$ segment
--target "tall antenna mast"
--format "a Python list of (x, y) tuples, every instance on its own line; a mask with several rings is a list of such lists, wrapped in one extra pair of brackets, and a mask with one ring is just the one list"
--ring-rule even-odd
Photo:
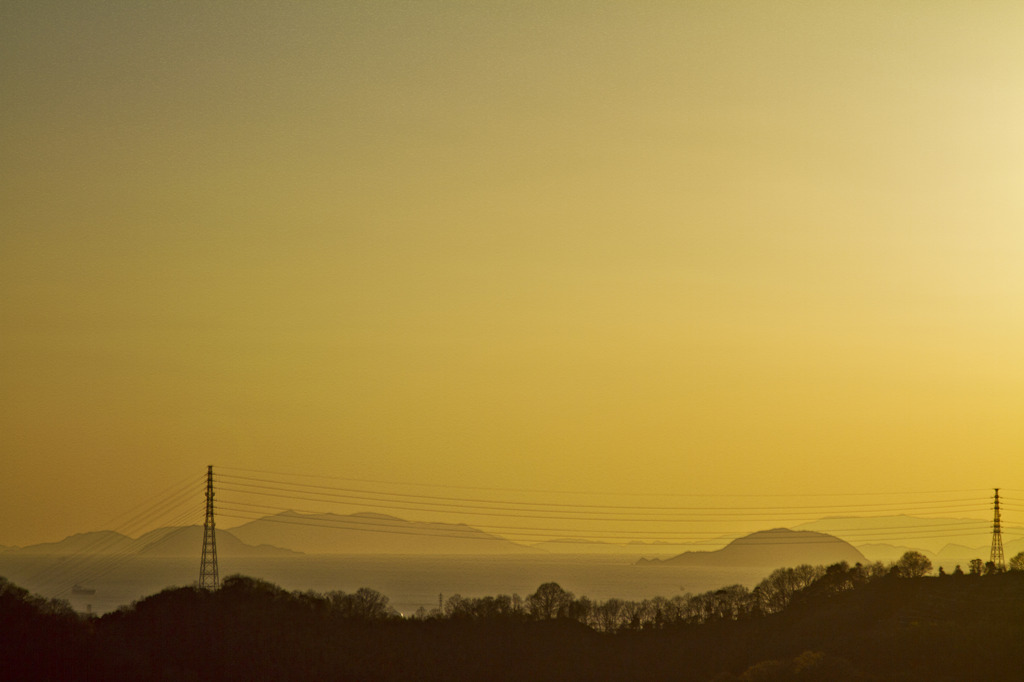
[(1006, 570), (1003, 546), (1001, 534), (1001, 529), (999, 499), (999, 489), (995, 487), (994, 504), (994, 509), (993, 532), (990, 557), (990, 561), (995, 567), (995, 571), (1002, 572)]
[(204, 526), (204, 533), (199, 584), (200, 588), (214, 590), (219, 587), (219, 574), (216, 545), (214, 514), (213, 468), (211, 464), (208, 468), (206, 491), (206, 508)]

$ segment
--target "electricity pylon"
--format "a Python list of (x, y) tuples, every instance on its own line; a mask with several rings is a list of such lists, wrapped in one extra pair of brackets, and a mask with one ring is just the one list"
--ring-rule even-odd
[(990, 559), (991, 563), (995, 566), (995, 571), (1002, 572), (1006, 570), (1003, 546), (1001, 534), (1001, 529), (999, 499), (999, 489), (995, 487), (994, 504), (994, 509), (993, 532)]
[(214, 497), (212, 465), (208, 466), (206, 493), (206, 509), (204, 525), (204, 534), (199, 583), (199, 587), (214, 590), (219, 587), (219, 574), (216, 545), (213, 501)]

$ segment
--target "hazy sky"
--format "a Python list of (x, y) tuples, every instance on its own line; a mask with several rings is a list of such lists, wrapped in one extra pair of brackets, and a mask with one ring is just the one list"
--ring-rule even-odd
[(1024, 488), (1024, 6), (1017, 2), (72, 2), (0, 1), (0, 485), (0, 545), (25, 544), (91, 529), (209, 464), (401, 482), (528, 489), (724, 495)]

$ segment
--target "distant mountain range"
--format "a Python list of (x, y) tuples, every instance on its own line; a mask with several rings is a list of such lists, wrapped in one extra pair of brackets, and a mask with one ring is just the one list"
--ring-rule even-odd
[[(813, 530), (846, 538), (872, 561), (894, 561), (907, 551), (918, 551), (926, 555), (936, 567), (942, 565), (948, 569), (957, 564), (964, 566), (973, 558), (988, 560), (991, 546), (991, 522), (975, 519), (939, 518), (923, 518), (905, 515), (890, 515), (874, 517), (839, 517), (823, 519), (793, 527), (798, 530)], [(1002, 532), (1006, 560), (1024, 550), (1024, 528), (1003, 524)], [(895, 545), (875, 540), (865, 543), (857, 543), (857, 537), (884, 537), (895, 529), (899, 530), (900, 544)]]
[(43, 543), (21, 547), (6, 547), (4, 553), (67, 555), (76, 554), (116, 554), (129, 553), (133, 551), (132, 546), (136, 541), (129, 537), (113, 531), (96, 531), (71, 535), (58, 542)]
[(774, 568), (804, 564), (817, 565), (828, 565), (844, 561), (852, 565), (856, 563), (867, 563), (866, 557), (854, 547), (845, 541), (833, 536), (812, 531), (797, 531), (781, 528), (754, 533), (734, 540), (725, 547), (714, 551), (688, 551), (668, 559), (642, 559), (637, 563), (712, 568), (755, 567)]
[[(199, 555), (203, 542), (203, 528), (199, 526), (158, 528), (135, 539), (113, 531), (99, 531), (72, 535), (58, 542), (36, 544), (20, 548), (4, 548), (4, 554), (67, 556), (72, 555), (133, 555), (157, 557), (190, 557)], [(291, 556), (300, 554), (292, 550), (269, 546), (252, 546), (241, 541), (229, 531), (216, 530), (218, 556), (231, 557), (256, 557)]]
[[(218, 556), (223, 557), (268, 557), (304, 554), (514, 554), (540, 551), (462, 524), (412, 522), (384, 514), (362, 513), (347, 515), (325, 514), (304, 514), (288, 511), (261, 518), (229, 530), (216, 529)], [(89, 555), (198, 556), (204, 543), (202, 526), (159, 528), (134, 539), (113, 531), (98, 531), (72, 535), (58, 542), (3, 548), (2, 553), (33, 555)]]
[[(723, 538), (718, 551), (688, 551), (676, 554), (688, 546), (656, 542), (606, 543), (567, 537), (526, 546), (463, 524), (416, 522), (378, 513), (334, 514), (310, 514), (288, 511), (254, 520), (234, 528), (217, 530), (218, 554), (225, 557), (269, 557), (299, 554), (417, 554), (452, 555), (541, 553), (558, 554), (616, 554), (643, 557), (661, 556), (661, 563), (691, 565), (777, 566), (810, 563), (894, 561), (910, 550), (922, 552), (936, 565), (951, 570), (957, 563), (965, 567), (972, 558), (988, 559), (990, 538), (984, 521), (959, 519), (926, 519), (904, 516), (828, 518), (787, 529), (763, 531), (734, 540)], [(111, 530), (76, 534), (60, 541), (21, 547), (0, 547), (0, 553), (47, 555), (102, 554), (154, 556), (198, 556), (202, 546), (202, 526), (161, 528), (134, 539)], [(1007, 559), (1024, 550), (1024, 528), (1004, 526), (1004, 550)], [(877, 541), (899, 528), (899, 545)], [(968, 544), (949, 543), (950, 537), (965, 536)], [(858, 536), (872, 541), (858, 544)]]
[[(169, 529), (141, 548), (138, 554), (148, 556), (197, 556), (201, 551), (203, 540), (203, 528), (199, 526), (184, 527)], [(264, 544), (255, 545), (241, 541), (232, 531), (216, 530), (216, 539), (218, 556), (229, 557), (280, 557), (300, 555), (301, 552), (286, 548)], [(152, 534), (146, 534), (141, 540)]]
[(509, 554), (536, 552), (537, 550), (463, 524), (414, 522), (379, 513), (360, 513), (349, 515), (325, 514), (302, 514), (291, 510), (262, 518), (231, 529), (236, 537), (249, 544), (266, 544), (289, 548), (309, 554)]
[[(966, 570), (967, 566), (972, 559), (981, 559), (985, 562), (990, 558), (991, 545), (972, 547), (956, 544), (946, 544), (939, 552), (934, 552), (927, 549), (910, 547), (899, 547), (883, 544), (873, 544), (857, 546), (870, 560), (887, 562), (896, 560), (906, 551), (912, 550), (920, 552), (930, 559), (935, 567), (942, 566), (948, 570), (952, 569), (955, 565), (959, 565)], [(1010, 540), (1004, 539), (1004, 556), (1007, 561), (1020, 552), (1024, 551), (1024, 538)]]
[[(794, 526), (794, 530), (812, 530), (841, 536), (858, 545), (858, 538), (872, 538), (871, 543), (886, 544), (876, 538), (898, 533), (899, 543), (932, 552), (939, 552), (943, 547), (952, 542), (965, 546), (987, 546), (991, 539), (991, 521), (977, 519), (949, 518), (924, 518), (906, 515), (889, 515), (873, 517), (830, 517)], [(1020, 535), (1024, 529), (1003, 527), (1004, 534), (1016, 531)]]

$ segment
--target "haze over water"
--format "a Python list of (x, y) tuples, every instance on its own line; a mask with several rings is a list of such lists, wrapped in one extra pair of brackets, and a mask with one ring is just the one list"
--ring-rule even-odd
[[(385, 594), (397, 610), (410, 617), (419, 607), (429, 610), (438, 606), (438, 596), (480, 597), (517, 594), (525, 598), (544, 583), (554, 581), (578, 595), (603, 600), (614, 598), (640, 601), (661, 595), (669, 598), (690, 592), (696, 593), (738, 583), (752, 586), (765, 577), (764, 569), (719, 569), (637, 566), (628, 558), (609, 556), (560, 556), (540, 557), (409, 556), (405, 557), (330, 556), (283, 558), (255, 558), (220, 563), (228, 576), (237, 573), (259, 577), (289, 590), (327, 592), (338, 590), (351, 593), (365, 586)], [(198, 561), (193, 558), (128, 558), (117, 567), (87, 585), (95, 594), (65, 596), (77, 610), (103, 614), (174, 586), (186, 586), (197, 582)], [(30, 580), (52, 559), (29, 558), (15, 559), (0, 557), (0, 565), (9, 579), (43, 595), (51, 592), (49, 583)]]

